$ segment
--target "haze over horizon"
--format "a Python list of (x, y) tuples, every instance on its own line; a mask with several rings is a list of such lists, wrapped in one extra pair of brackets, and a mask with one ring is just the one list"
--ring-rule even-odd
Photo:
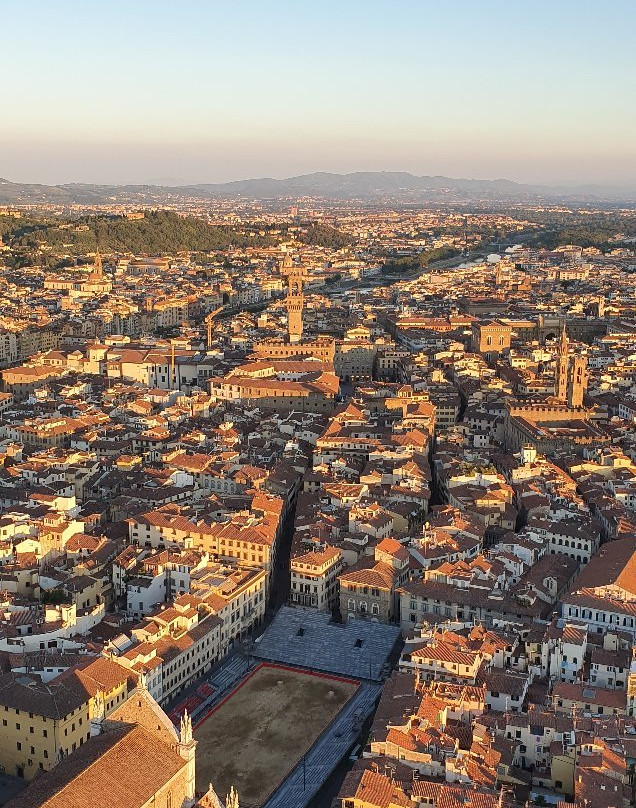
[(283, 173), (277, 175), (243, 176), (220, 181), (206, 181), (198, 179), (188, 179), (181, 177), (153, 177), (137, 180), (113, 182), (108, 181), (90, 182), (78, 179), (66, 181), (45, 183), (35, 179), (26, 181), (16, 180), (6, 177), (0, 177), (0, 183), (4, 181), (21, 186), (40, 185), (47, 187), (82, 185), (101, 187), (154, 186), (158, 188), (172, 188), (201, 186), (208, 187), (218, 186), (222, 188), (226, 185), (265, 182), (272, 180), (278, 181), (295, 180), (305, 177), (311, 178), (323, 175), (346, 178), (355, 175), (407, 174), (415, 178), (426, 177), (447, 179), (452, 181), (517, 182), (522, 188), (535, 186), (541, 188), (560, 190), (589, 188), (592, 192), (594, 188), (634, 192), (636, 188), (636, 180), (587, 180), (582, 179), (558, 182), (551, 180), (528, 183), (518, 180), (512, 180), (508, 177), (488, 176), (451, 176), (447, 174), (418, 174), (397, 169), (390, 171), (380, 168), (367, 171), (362, 170), (334, 172), (317, 170), (289, 176)]
[(602, 25), (598, 25), (597, 6), (588, 0), (510, 4), (495, 0), (478, 5), (462, 0), (448, 7), (406, 0), (393, 3), (328, 0), (316, 6), (276, 0), (266, 6), (248, 2), (237, 7), (187, 0), (177, 10), (167, 1), (131, 4), (115, 0), (104, 10), (72, 0), (53, 5), (38, 1), (4, 9), (5, 40), (0, 63), (11, 79), (4, 88), (4, 124), (0, 137), (0, 176), (14, 182), (132, 184), (167, 178), (176, 184), (221, 182), (260, 177), (284, 178), (313, 172), (396, 171), (461, 178), (498, 179), (545, 185), (607, 184), (636, 187), (636, 111), (630, 102), (636, 72), (631, 55), (631, 33), (636, 14), (628, 0), (610, 0)]

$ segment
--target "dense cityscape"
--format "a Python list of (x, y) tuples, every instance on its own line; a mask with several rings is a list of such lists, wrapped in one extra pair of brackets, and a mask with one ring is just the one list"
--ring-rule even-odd
[[(0, 455), (0, 716), (1, 801), (14, 808), (98, 805), (96, 791), (118, 807), (367, 808), (542, 805), (623, 808), (634, 801), (636, 755), (636, 576), (636, 373), (635, 217), (631, 209), (476, 204), (423, 207), (303, 198), (277, 201), (176, 200), (161, 207), (117, 203), (97, 209), (35, 202), (2, 207)], [(125, 764), (135, 778), (117, 776)]]
[(0, 808), (636, 808), (636, 126), (633, 0), (453, 0), (220, 1), (216, 0), (31, 0), (2, 4), (0, 187)]

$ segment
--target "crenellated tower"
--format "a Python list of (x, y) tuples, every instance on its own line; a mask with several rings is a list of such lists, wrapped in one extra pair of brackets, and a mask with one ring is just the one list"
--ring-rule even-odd
[(290, 343), (296, 343), (301, 341), (303, 332), (303, 316), (304, 300), (303, 285), (306, 274), (304, 267), (294, 264), (289, 253), (286, 253), (281, 266), (281, 273), (287, 276), (288, 282), (288, 288), (286, 300), (286, 306), (288, 314), (288, 335)]

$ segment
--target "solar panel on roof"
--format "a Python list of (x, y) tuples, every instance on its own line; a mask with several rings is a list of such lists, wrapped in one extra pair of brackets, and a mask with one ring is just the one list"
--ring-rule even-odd
[(583, 690), (582, 695), (586, 698), (594, 698), (596, 694), (596, 690), (588, 689), (587, 688)]

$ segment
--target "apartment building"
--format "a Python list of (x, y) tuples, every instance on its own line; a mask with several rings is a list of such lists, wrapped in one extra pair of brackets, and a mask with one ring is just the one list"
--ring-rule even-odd
[(350, 615), (354, 617), (367, 616), (380, 622), (389, 623), (397, 618), (399, 605), (396, 590), (408, 580), (409, 553), (396, 539), (386, 538), (377, 545), (372, 556), (363, 557), (354, 565), (338, 576), (340, 596), (339, 595), (341, 615), (346, 618)]
[(224, 655), (231, 649), (235, 642), (249, 635), (263, 623), (267, 600), (267, 572), (259, 567), (213, 563), (193, 574), (190, 585), (191, 594), (202, 601), (209, 610), (218, 617), (221, 622), (220, 636), (221, 652)]
[(113, 659), (123, 667), (144, 678), (149, 693), (160, 703), (165, 703), (212, 667), (219, 660), (221, 652), (221, 620), (204, 607), (199, 599), (188, 595), (182, 595), (170, 605), (157, 611), (133, 628), (127, 640), (119, 640), (109, 646), (109, 651), (114, 654)]
[(137, 677), (106, 658), (98, 657), (79, 667), (71, 669), (45, 683), (35, 675), (11, 673), (0, 674), (0, 764), (8, 774), (30, 780), (39, 772), (51, 769), (63, 758), (73, 753), (91, 737), (91, 720), (104, 718), (125, 702), (136, 685)]
[(182, 514), (178, 506), (170, 505), (128, 519), (130, 543), (143, 547), (163, 550), (169, 548), (193, 548), (206, 553), (212, 558), (231, 559), (262, 567), (270, 571), (275, 558), (277, 541), (281, 525), (282, 499), (269, 495), (255, 497), (249, 515), (241, 514), (225, 522), (194, 520)]
[(292, 558), (290, 564), (290, 602), (296, 605), (314, 608), (320, 611), (330, 611), (336, 603), (338, 598), (338, 576), (343, 568), (342, 554), (339, 549), (327, 546)]

